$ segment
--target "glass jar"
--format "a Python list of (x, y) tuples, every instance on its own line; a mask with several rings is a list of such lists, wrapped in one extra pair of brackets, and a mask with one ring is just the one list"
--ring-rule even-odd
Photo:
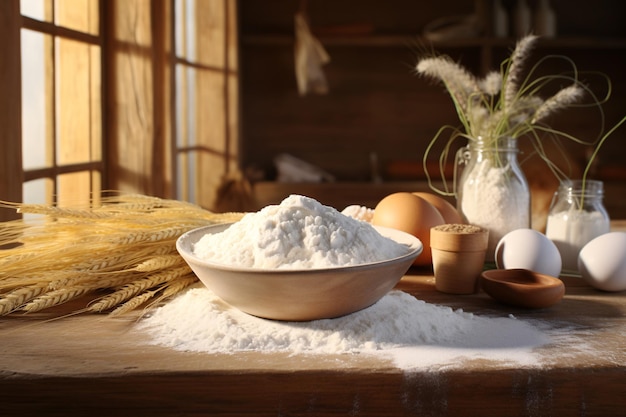
[(578, 256), (581, 249), (592, 239), (602, 234), (610, 232), (610, 220), (608, 214), (603, 205), (603, 182), (594, 180), (566, 180), (561, 183), (553, 198), (547, 221), (546, 236), (554, 242), (559, 250), (562, 260), (562, 269), (564, 273), (578, 273)]
[(510, 137), (504, 137), (488, 144), (481, 138), (470, 140), (468, 146), (459, 151), (462, 170), (457, 186), (457, 208), (466, 222), (489, 229), (489, 240), (486, 259), (490, 263), (494, 260), (495, 246), (504, 235), (513, 230), (530, 227), (530, 193), (527, 181), (518, 163), (517, 154), (518, 154), (517, 139)]

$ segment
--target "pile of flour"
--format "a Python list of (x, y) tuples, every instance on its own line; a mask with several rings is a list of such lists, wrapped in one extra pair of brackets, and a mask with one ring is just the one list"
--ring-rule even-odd
[(323, 268), (354, 265), (391, 259), (408, 253), (408, 247), (381, 235), (372, 225), (341, 213), (334, 208), (323, 205), (314, 199), (299, 195), (290, 195), (278, 205), (270, 205), (257, 212), (247, 214), (240, 220), (221, 233), (204, 235), (194, 246), (194, 254), (203, 259), (216, 263), (232, 266), (272, 269), (296, 269)]
[(534, 326), (511, 317), (490, 318), (427, 303), (401, 291), (393, 290), (371, 307), (343, 317), (305, 322), (282, 322), (263, 319), (249, 315), (229, 306), (207, 288), (199, 287), (187, 291), (167, 304), (155, 310), (138, 324), (140, 330), (148, 333), (151, 343), (183, 351), (229, 354), (248, 351), (269, 352), (284, 352), (298, 354), (336, 354), (357, 353), (381, 356), (392, 359), (398, 367), (405, 369), (451, 366), (463, 359), (482, 359), (528, 366), (538, 364), (533, 349), (549, 342), (550, 338)]

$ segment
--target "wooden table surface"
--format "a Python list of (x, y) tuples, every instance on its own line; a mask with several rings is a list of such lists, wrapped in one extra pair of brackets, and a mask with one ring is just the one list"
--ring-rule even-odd
[(429, 302), (488, 316), (507, 316), (513, 313), (518, 319), (547, 323), (553, 328), (573, 329), (569, 342), (540, 347), (542, 357), (551, 358), (549, 365), (519, 367), (485, 361), (476, 361), (450, 369), (402, 370), (388, 360), (362, 355), (297, 355), (261, 353), (222, 355), (179, 352), (147, 344), (144, 335), (133, 330), (134, 317), (111, 319), (101, 316), (78, 316), (46, 322), (47, 314), (7, 317), (0, 320), (0, 416), (25, 415), (130, 415), (311, 415), (434, 415), (611, 416), (626, 415), (626, 293), (600, 293), (573, 279), (567, 279), (566, 298), (550, 309), (526, 311), (500, 305), (482, 293), (469, 296), (454, 296), (438, 293), (434, 288), (434, 279), (427, 273), (412, 271), (402, 279), (397, 288)]
[(538, 348), (543, 361), (535, 366), (522, 366), (486, 360), (476, 360), (450, 367), (401, 369), (389, 359), (358, 354), (316, 355), (250, 352), (233, 354), (215, 354), (180, 352), (148, 344), (145, 336), (134, 328), (137, 315), (114, 319), (98, 315), (79, 315), (58, 320), (47, 320), (76, 306), (68, 305), (51, 312), (0, 318), (0, 416), (35, 415), (150, 416), (173, 415), (285, 416), (365, 415), (484, 416), (626, 416), (626, 293), (604, 293), (588, 287), (578, 278), (564, 278), (567, 293), (560, 303), (548, 309), (536, 310), (516, 309), (499, 304), (483, 293), (461, 296), (442, 294), (434, 289), (434, 279), (429, 270), (411, 270), (396, 287), (428, 302), (491, 317), (516, 317), (567, 334), (566, 339)]

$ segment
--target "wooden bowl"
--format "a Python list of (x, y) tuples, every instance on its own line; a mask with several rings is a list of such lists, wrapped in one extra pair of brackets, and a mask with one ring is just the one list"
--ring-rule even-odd
[(390, 291), (402, 277), (422, 250), (423, 246), (419, 239), (407, 233), (383, 227), (375, 227), (381, 234), (407, 246), (407, 253), (397, 258), (373, 263), (345, 267), (297, 270), (283, 269), (272, 270), (221, 265), (196, 257), (193, 252), (193, 246), (201, 237), (208, 233), (219, 233), (231, 225), (225, 224), (199, 228), (183, 234), (177, 241), (177, 249), (203, 284), (230, 305), (252, 315), (264, 318), (288, 321), (304, 321), (338, 317), (352, 313), (372, 305)]
[(552, 276), (538, 273), (525, 269), (496, 269), (492, 270), (483, 271), (481, 275), (481, 286), (485, 293), (486, 293), (496, 300), (505, 304), (519, 307), (530, 308), (544, 308), (552, 306), (560, 302), (565, 292), (565, 286), (561, 280)]

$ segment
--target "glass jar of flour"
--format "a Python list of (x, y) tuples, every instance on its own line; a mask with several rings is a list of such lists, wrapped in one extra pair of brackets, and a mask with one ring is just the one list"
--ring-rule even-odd
[(528, 183), (518, 163), (517, 155), (518, 151), (517, 140), (512, 137), (502, 137), (492, 141), (486, 141), (480, 137), (469, 140), (468, 146), (460, 150), (458, 159), (462, 169), (456, 190), (457, 202), (457, 207), (467, 223), (479, 226), (489, 230), (489, 238), (486, 261), (490, 262), (494, 260), (495, 248), (502, 237), (509, 232), (517, 229), (530, 227), (530, 195)]
[(578, 273), (578, 256), (581, 249), (592, 239), (610, 231), (610, 221), (609, 216), (603, 204), (603, 182), (594, 180), (566, 180), (561, 183), (553, 199), (547, 221), (546, 236), (552, 240), (558, 248), (562, 258), (562, 270), (566, 273)]

